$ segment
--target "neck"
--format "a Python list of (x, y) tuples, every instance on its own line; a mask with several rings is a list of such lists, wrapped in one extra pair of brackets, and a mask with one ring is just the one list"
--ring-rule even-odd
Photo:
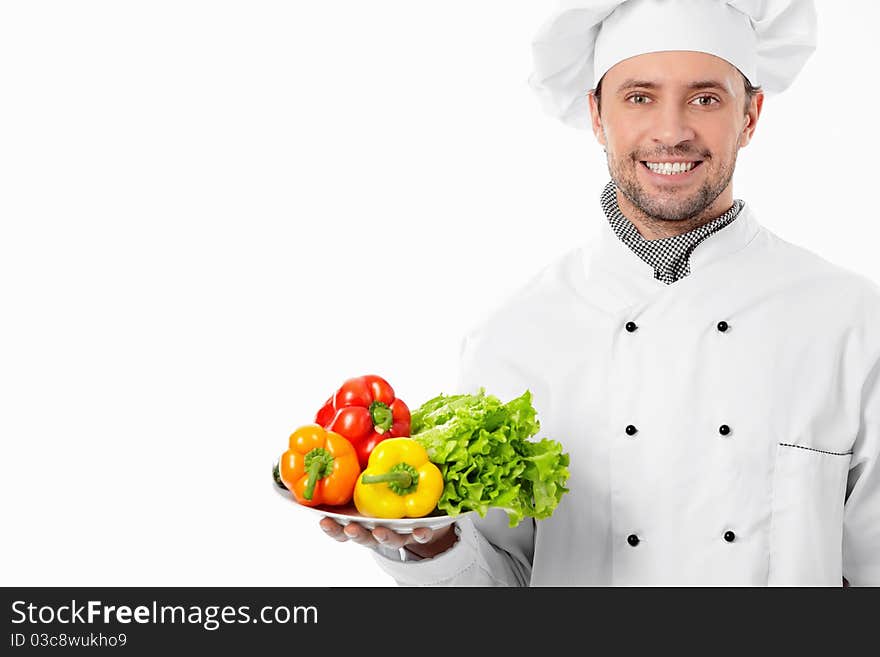
[(733, 196), (732, 185), (728, 185), (726, 189), (707, 207), (697, 215), (679, 220), (669, 220), (659, 218), (649, 215), (633, 204), (618, 188), (616, 192), (618, 206), (622, 214), (633, 224), (644, 239), (649, 240), (654, 240), (678, 236), (702, 226), (725, 213), (733, 206)]

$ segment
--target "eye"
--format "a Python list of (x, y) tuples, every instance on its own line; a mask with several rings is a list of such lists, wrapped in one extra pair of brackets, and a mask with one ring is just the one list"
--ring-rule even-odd
[[(703, 95), (696, 98), (697, 101), (703, 100), (707, 100), (714, 101), (714, 105), (720, 102), (717, 98), (709, 95)], [(706, 106), (711, 106), (712, 103), (698, 103), (699, 105)]]
[[(633, 94), (627, 98), (627, 101), (631, 101), (635, 98), (639, 98), (646, 99), (648, 97), (642, 94)], [(646, 104), (637, 102), (635, 103), (632, 104)]]

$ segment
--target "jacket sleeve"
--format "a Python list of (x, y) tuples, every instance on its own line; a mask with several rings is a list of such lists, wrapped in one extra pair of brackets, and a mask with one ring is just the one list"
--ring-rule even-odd
[[(450, 549), (434, 558), (403, 562), (397, 555), (380, 550), (375, 556), (377, 563), (401, 586), (528, 586), (531, 574), (535, 537), (535, 525), (533, 519), (525, 518), (516, 528), (510, 528), (506, 512), (492, 508), (484, 518), (472, 514), (455, 525), (459, 539)], [(472, 332), (461, 342), (460, 363), (456, 388), (456, 393), (476, 393), (480, 387), (504, 401), (520, 396), (526, 389), (535, 385), (520, 367), (494, 353), (486, 330)]]
[[(880, 379), (880, 358), (878, 358), (866, 379), (863, 389), (859, 431), (854, 443), (847, 483), (847, 491), (844, 509), (843, 545), (843, 575), (849, 586), (880, 586), (880, 461)], [(874, 326), (874, 331), (879, 330), (880, 326)]]

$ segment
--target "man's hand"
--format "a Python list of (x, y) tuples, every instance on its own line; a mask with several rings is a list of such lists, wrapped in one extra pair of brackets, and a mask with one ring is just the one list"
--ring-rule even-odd
[(329, 518), (324, 518), (319, 522), (320, 526), (325, 533), (339, 542), (353, 541), (371, 549), (375, 549), (380, 545), (387, 548), (396, 549), (403, 547), (417, 556), (424, 558), (432, 558), (450, 548), (458, 540), (452, 525), (435, 530), (428, 528), (416, 528), (411, 534), (399, 534), (384, 526), (378, 526), (371, 531), (357, 523), (352, 522), (344, 526)]

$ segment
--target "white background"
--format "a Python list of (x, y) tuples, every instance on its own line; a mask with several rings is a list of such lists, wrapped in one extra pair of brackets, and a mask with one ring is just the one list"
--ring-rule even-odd
[[(310, 421), (321, 404), (348, 376), (382, 374), (411, 407), (453, 387), (462, 334), (542, 266), (583, 240), (608, 174), (602, 151), (590, 131), (577, 131), (543, 115), (528, 86), (531, 38), (552, 5), (534, 0), (335, 0), (331, 2), (151, 2), (5, 2), (0, 5), (0, 307), (0, 582), (4, 585), (316, 585), (394, 585), (362, 547), (328, 540), (312, 515), (279, 497), (269, 472), (293, 429)], [(872, 74), (880, 57), (878, 3), (819, 0), (820, 46), (788, 93), (768, 98), (752, 144), (740, 153), (733, 195), (750, 203), (763, 224), (784, 238), (878, 281), (876, 193), (879, 91)]]

